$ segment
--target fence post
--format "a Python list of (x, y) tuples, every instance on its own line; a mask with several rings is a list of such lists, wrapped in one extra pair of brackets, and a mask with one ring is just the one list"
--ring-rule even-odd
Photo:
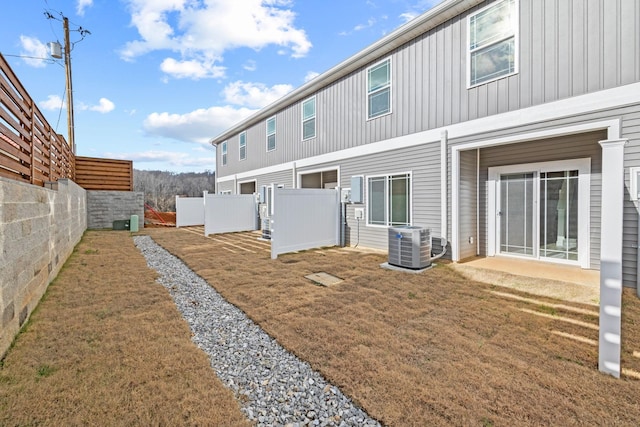
[(35, 185), (35, 164), (34, 135), (34, 125), (35, 127), (34, 113), (33, 100), (29, 99), (29, 107), (28, 111), (30, 124), (29, 133), (30, 160), (30, 183)]

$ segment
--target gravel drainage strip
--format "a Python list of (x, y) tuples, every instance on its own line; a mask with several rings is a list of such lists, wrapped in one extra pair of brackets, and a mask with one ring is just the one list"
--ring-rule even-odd
[(204, 280), (187, 267), (184, 263), (157, 244), (148, 236), (134, 236), (134, 242), (144, 256), (149, 266), (159, 274), (158, 280), (171, 294), (178, 309), (192, 330), (194, 343), (208, 354), (212, 367), (225, 385), (234, 391), (246, 416), (258, 426), (381, 426), (378, 422), (371, 418), (336, 387), (330, 384), (306, 362), (299, 359), (287, 351), (235, 306), (229, 303)]

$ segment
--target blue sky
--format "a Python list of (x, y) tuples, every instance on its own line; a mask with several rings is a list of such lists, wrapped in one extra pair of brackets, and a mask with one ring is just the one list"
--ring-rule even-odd
[[(4, 2), (2, 24), (0, 28), (0, 50), (49, 122), (60, 134), (67, 135), (64, 63), (34, 59), (48, 57), (47, 42), (64, 42), (62, 16), (69, 18), (73, 77), (75, 136), (78, 155), (133, 160), (135, 169), (181, 172), (215, 170), (215, 152), (207, 141), (244, 118), (342, 61), (436, 4), (439, 0), (80, 0), (25, 0)], [(81, 40), (80, 27), (92, 33)], [(45, 11), (55, 18), (48, 20)]]

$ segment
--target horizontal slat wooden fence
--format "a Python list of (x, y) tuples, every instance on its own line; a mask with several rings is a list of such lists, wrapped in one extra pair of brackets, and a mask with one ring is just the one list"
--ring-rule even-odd
[(95, 158), (76, 156), (75, 161), (75, 182), (79, 185), (87, 190), (133, 191), (133, 165), (132, 161), (100, 158)]
[(3, 56), (0, 53), (0, 176), (41, 186), (48, 181), (55, 181), (61, 178), (67, 178), (74, 179), (74, 154), (65, 139), (54, 131), (18, 79)]

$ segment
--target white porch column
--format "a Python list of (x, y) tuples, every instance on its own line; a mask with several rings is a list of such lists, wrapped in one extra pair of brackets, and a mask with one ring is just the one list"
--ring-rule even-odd
[(605, 140), (599, 142), (602, 148), (602, 188), (601, 221), (600, 311), (599, 324), (599, 370), (618, 378), (620, 377), (621, 331), (622, 264), (623, 232), (624, 174), (624, 146), (627, 140)]

